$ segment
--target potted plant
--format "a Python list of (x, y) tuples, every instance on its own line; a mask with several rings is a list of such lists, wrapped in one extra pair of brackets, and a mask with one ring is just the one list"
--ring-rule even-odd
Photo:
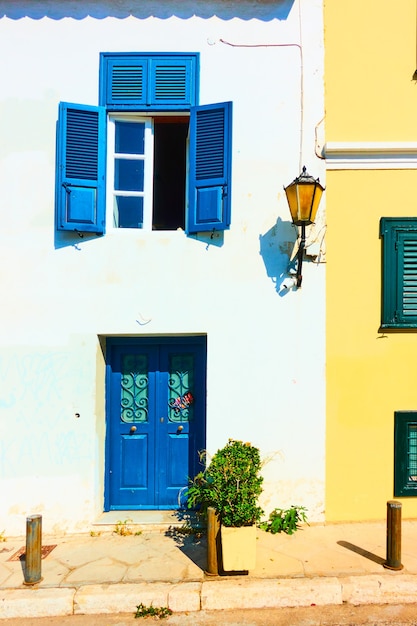
[(260, 522), (263, 512), (257, 501), (262, 491), (261, 461), (259, 449), (248, 443), (230, 439), (226, 445), (215, 453), (207, 467), (190, 481), (188, 492), (188, 508), (199, 508), (200, 514), (206, 516), (208, 507), (215, 507), (220, 523), (223, 568), (227, 571), (241, 571), (255, 568), (256, 548), (256, 524)]

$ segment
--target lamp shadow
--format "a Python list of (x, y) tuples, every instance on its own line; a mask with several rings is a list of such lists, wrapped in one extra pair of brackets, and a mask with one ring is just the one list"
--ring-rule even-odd
[(364, 549), (349, 542), (341, 540), (337, 542), (337, 544), (360, 555), (382, 566), (386, 561), (386, 559), (380, 557)]
[[(283, 221), (279, 216), (276, 222), (267, 232), (259, 236), (259, 242), (260, 244), (259, 253), (263, 260), (267, 276), (271, 279), (277, 293), (282, 295), (281, 282), (286, 275), (289, 268), (290, 260), (297, 238), (297, 231), (290, 221)], [(288, 294), (288, 289), (283, 291)]]

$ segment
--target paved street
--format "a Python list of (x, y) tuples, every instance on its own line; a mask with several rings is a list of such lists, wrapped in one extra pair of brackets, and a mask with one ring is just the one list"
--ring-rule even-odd
[[(44, 546), (53, 548), (42, 561), (42, 581), (31, 589), (23, 585), (23, 562), (17, 556), (24, 545), (23, 537), (8, 539), (0, 549), (0, 615), (11, 620), (9, 624), (57, 624), (110, 626), (141, 622), (131, 616), (137, 605), (169, 607), (174, 611), (174, 616), (163, 622), (170, 626), (198, 626), (246, 624), (274, 625), (299, 623), (303, 626), (350, 624), (407, 624), (417, 625), (417, 613), (414, 609), (417, 584), (417, 521), (404, 521), (402, 527), (402, 570), (392, 571), (383, 567), (385, 550), (386, 530), (384, 523), (320, 525), (305, 527), (293, 536), (258, 531), (257, 567), (247, 575), (209, 576), (205, 573), (207, 547), (204, 540), (197, 541), (191, 536), (170, 532), (123, 536), (108, 532), (96, 537), (88, 535), (56, 537), (45, 537)], [(374, 615), (373, 604), (386, 603), (379, 622)], [(405, 613), (393, 612), (395, 605), (405, 605)], [(372, 621), (358, 621), (371, 610)], [(367, 605), (372, 608), (355, 609), (356, 605)], [(50, 621), (38, 622), (33, 618), (46, 618)], [(114, 619), (108, 616), (120, 612)]]
[(0, 626), (124, 626), (139, 625), (147, 626), (158, 623), (162, 626), (366, 626), (415, 626), (417, 622), (417, 603), (407, 605), (373, 605), (354, 607), (346, 605), (336, 606), (287, 608), (262, 610), (206, 611), (175, 614), (168, 618), (161, 620), (157, 618), (135, 619), (133, 615), (126, 614), (112, 615), (85, 615), (48, 618), (0, 619)]

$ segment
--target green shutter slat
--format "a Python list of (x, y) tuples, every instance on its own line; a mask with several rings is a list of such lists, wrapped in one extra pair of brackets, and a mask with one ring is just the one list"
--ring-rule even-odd
[(413, 241), (405, 239), (403, 245), (403, 289), (402, 296), (403, 312), (405, 316), (417, 316), (417, 241)]
[(408, 423), (407, 452), (407, 472), (409, 480), (417, 481), (417, 424), (413, 423)]

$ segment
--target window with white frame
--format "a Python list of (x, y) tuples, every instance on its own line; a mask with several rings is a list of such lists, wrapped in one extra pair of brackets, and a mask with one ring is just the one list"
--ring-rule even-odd
[(227, 229), (230, 224), (230, 208), (232, 102), (198, 106), (199, 64), (197, 54), (142, 54), (102, 53), (100, 60), (100, 94), (98, 107), (61, 102), (58, 121), (56, 199), (58, 229), (104, 234), (106, 227), (129, 229), (160, 230), (184, 229), (189, 233)]
[(173, 230), (185, 228), (186, 182), (186, 170), (188, 146), (189, 115), (173, 115), (161, 114), (150, 117), (110, 115), (108, 122), (108, 137), (107, 196), (108, 214), (107, 223), (116, 228), (142, 228), (146, 230)]

